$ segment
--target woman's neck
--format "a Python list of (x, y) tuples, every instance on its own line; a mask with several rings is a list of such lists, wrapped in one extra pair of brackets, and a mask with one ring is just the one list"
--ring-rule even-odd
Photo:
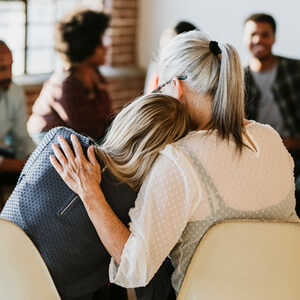
[(91, 90), (93, 89), (93, 88), (94, 68), (83, 63), (73, 68), (72, 73), (79, 79), (83, 82), (85, 86)]
[(198, 94), (193, 94), (195, 95), (191, 95), (187, 101), (188, 111), (191, 119), (192, 125), (195, 129), (196, 130), (205, 130), (210, 129), (210, 124), (212, 113), (212, 102), (211, 97), (210, 95), (200, 96), (200, 98)]

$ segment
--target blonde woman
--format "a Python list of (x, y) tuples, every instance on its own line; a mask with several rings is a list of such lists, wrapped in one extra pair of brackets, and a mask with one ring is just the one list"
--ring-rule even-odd
[[(71, 133), (77, 136), (85, 152), (92, 141), (68, 128), (59, 127), (50, 131), (45, 137), (40, 145), (29, 159), (20, 177), (19, 182), (5, 206), (0, 216), (17, 224), (30, 236), (38, 248), (49, 269), (60, 294), (63, 300), (118, 299), (128, 299), (108, 294), (113, 290), (107, 288), (109, 283), (108, 272), (110, 256), (104, 247), (87, 215), (86, 211), (79, 197), (68, 188), (54, 169), (48, 159), (52, 151), (51, 147), (53, 143), (57, 143), (58, 136), (63, 136), (68, 140)], [(88, 151), (90, 157), (93, 148), (100, 163), (98, 176), (102, 176), (101, 186), (111, 207), (122, 225), (126, 226), (129, 222), (128, 211), (134, 204), (137, 192), (160, 151), (167, 145), (181, 138), (189, 132), (189, 119), (185, 105), (170, 96), (158, 94), (152, 94), (137, 99), (127, 106), (117, 115), (110, 128), (102, 145), (95, 145)], [(164, 294), (168, 295), (171, 291), (170, 276), (161, 278), (158, 273), (157, 281), (165, 280), (168, 282), (161, 288), (156, 288), (155, 292), (160, 295)], [(172, 272), (172, 267), (167, 259), (164, 265), (164, 271)], [(145, 291), (140, 291), (139, 299), (144, 299)], [(88, 184), (83, 177), (80, 186)], [(88, 165), (82, 165), (83, 169), (87, 171)]]
[(155, 91), (173, 96), (186, 105), (193, 126), (196, 130), (162, 150), (142, 185), (135, 203), (135, 208), (130, 210), (131, 223), (129, 229), (122, 225), (109, 206), (99, 186), (101, 173), (91, 147), (88, 152), (88, 161), (82, 154), (78, 142), (74, 139), (75, 154), (71, 153), (67, 144), (62, 139), (61, 144), (64, 154), (55, 146), (54, 151), (58, 160), (51, 158), (52, 163), (65, 182), (80, 196), (101, 239), (113, 258), (110, 265), (110, 281), (126, 287), (133, 287), (146, 285), (169, 253), (175, 269), (172, 278), (173, 287), (179, 292), (184, 276), (194, 251), (206, 230), (213, 224), (221, 220), (234, 218), (271, 219), (296, 221), (293, 170), (293, 162), (276, 131), (269, 126), (246, 120), (244, 114), (244, 88), (242, 67), (236, 50), (230, 45), (213, 41), (203, 32), (193, 31), (176, 36), (162, 51), (159, 62), (161, 84)]

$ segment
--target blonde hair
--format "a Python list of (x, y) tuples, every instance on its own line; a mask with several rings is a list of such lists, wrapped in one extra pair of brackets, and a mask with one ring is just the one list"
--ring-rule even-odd
[(136, 190), (139, 188), (151, 166), (161, 150), (168, 144), (173, 142), (179, 139), (188, 133), (190, 129), (188, 113), (185, 106), (176, 99), (167, 95), (157, 94), (149, 94), (141, 97), (135, 100), (125, 107), (115, 118), (102, 144), (96, 149), (96, 153), (115, 177), (121, 181), (127, 183)]
[(212, 114), (210, 124), (210, 129), (217, 129), (217, 133), (220, 138), (229, 140), (232, 136), (236, 144), (237, 150), (242, 151), (244, 145), (242, 135), (244, 128), (244, 88), (243, 71), (239, 56), (234, 47), (228, 44), (217, 43), (222, 52), (220, 55), (214, 55), (210, 50), (209, 44), (211, 40), (206, 34), (200, 31), (195, 30), (175, 36), (166, 47), (162, 50), (159, 60), (159, 75), (160, 81), (165, 81), (177, 76), (187, 76), (185, 83), (197, 93), (202, 96), (209, 94), (212, 99)]

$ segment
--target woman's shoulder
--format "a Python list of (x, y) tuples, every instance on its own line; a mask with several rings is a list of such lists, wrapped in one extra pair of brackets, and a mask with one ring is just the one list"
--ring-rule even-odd
[(53, 84), (59, 84), (63, 82), (69, 78), (71, 74), (71, 73), (62, 69), (58, 69), (53, 72), (48, 81), (52, 83)]
[(167, 158), (162, 158), (160, 159), (165, 160), (170, 159), (176, 162), (176, 164), (186, 163), (187, 154), (194, 151), (194, 149), (200, 147), (202, 140), (198, 137), (203, 135), (200, 132), (195, 131), (191, 132), (187, 135), (179, 140), (172, 143), (168, 145), (162, 150), (161, 149), (160, 153)]
[(62, 69), (58, 69), (51, 75), (49, 79), (46, 83), (47, 87), (59, 89), (72, 88), (76, 87), (81, 86), (78, 79), (72, 72), (63, 70)]
[(271, 151), (274, 153), (278, 153), (276, 154), (281, 155), (284, 153), (289, 153), (283, 143), (282, 137), (279, 134), (274, 128), (267, 124), (263, 124), (253, 121), (252, 120), (251, 124), (247, 125), (246, 128), (247, 133), (251, 139), (255, 142), (257, 146), (260, 150), (264, 149), (267, 151)]
[(268, 124), (264, 124), (251, 120), (245, 127), (247, 131), (253, 134), (267, 135), (275, 137), (280, 138), (280, 136), (278, 132), (271, 126)]

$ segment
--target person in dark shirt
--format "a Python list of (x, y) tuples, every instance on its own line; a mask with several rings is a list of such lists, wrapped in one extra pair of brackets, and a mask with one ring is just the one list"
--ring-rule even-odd
[(53, 128), (59, 126), (69, 127), (77, 132), (97, 140), (103, 137), (108, 126), (110, 117), (112, 114), (111, 105), (107, 89), (106, 82), (99, 70), (99, 66), (104, 64), (105, 60), (106, 50), (103, 40), (103, 35), (109, 24), (109, 16), (103, 13), (90, 10), (77, 10), (68, 14), (57, 23), (55, 29), (55, 48), (62, 58), (64, 63), (63, 70), (56, 71), (44, 85), (38, 98), (32, 108), (32, 114), (29, 119), (27, 125), (28, 131), (37, 145), (48, 131)]
[(295, 166), (294, 171), (296, 186), (296, 197), (297, 203), (296, 208), (298, 216), (300, 216), (300, 117), (300, 60), (279, 56), (274, 54), (272, 49), (275, 42), (276, 26), (276, 21), (272, 16), (264, 13), (256, 13), (251, 15), (245, 20), (244, 27), (244, 41), (249, 50), (251, 56), (249, 64), (245, 69), (246, 97), (246, 113), (248, 118), (262, 123), (271, 125), (280, 135), (284, 144), (294, 159)]

